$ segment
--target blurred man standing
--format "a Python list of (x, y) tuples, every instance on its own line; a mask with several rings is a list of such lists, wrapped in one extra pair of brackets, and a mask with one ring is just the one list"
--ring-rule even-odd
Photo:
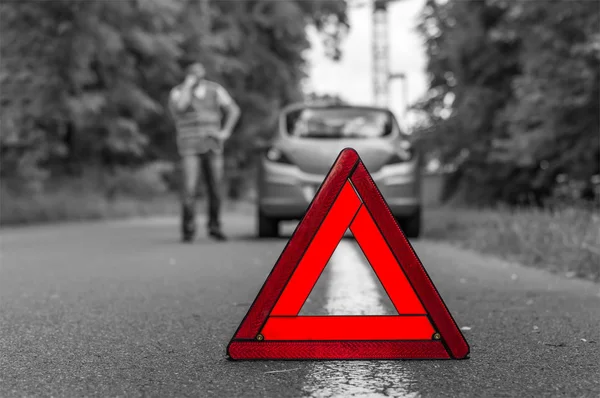
[[(226, 240), (221, 225), (220, 213), (222, 190), (222, 178), (224, 166), (223, 148), (240, 116), (240, 109), (226, 90), (219, 84), (205, 79), (205, 67), (199, 63), (195, 63), (188, 67), (185, 81), (171, 90), (169, 108), (174, 118), (177, 131), (177, 147), (181, 157), (183, 177), (181, 227), (183, 242), (190, 242), (194, 239), (196, 230), (195, 202), (198, 178), (200, 170), (207, 189), (208, 199), (208, 223), (207, 227), (209, 236), (218, 240)], [(225, 111), (225, 121), (222, 120), (222, 111)]]

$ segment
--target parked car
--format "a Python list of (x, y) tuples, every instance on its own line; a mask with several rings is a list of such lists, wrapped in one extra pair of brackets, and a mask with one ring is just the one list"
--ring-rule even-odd
[(278, 128), (270, 145), (263, 150), (260, 157), (258, 179), (257, 222), (259, 237), (277, 237), (281, 221), (301, 219), (336, 158), (344, 148), (350, 147), (356, 150), (370, 173), (404, 232), (409, 237), (418, 237), (421, 230), (421, 179), (419, 154), (411, 144), (392, 112), (387, 108), (362, 106), (293, 104), (283, 109), (280, 114)]

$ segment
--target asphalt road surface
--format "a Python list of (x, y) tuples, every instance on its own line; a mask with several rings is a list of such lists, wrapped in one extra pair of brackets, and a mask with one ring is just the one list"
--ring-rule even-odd
[[(179, 244), (177, 219), (169, 218), (9, 229), (1, 231), (0, 306), (0, 396), (103, 396), (342, 397), (493, 396), (538, 397), (543, 396), (600, 397), (600, 285), (568, 279), (431, 242), (413, 241), (414, 247), (471, 346), (470, 359), (459, 361), (239, 362), (226, 360), (225, 348), (288, 239), (260, 240), (253, 239), (254, 223), (252, 216), (234, 213), (226, 217), (225, 226), (233, 240), (214, 244), (201, 234), (193, 245)], [(306, 314), (387, 313), (391, 305), (352, 240), (342, 241), (302, 311)], [(294, 224), (287, 227), (288, 238)]]

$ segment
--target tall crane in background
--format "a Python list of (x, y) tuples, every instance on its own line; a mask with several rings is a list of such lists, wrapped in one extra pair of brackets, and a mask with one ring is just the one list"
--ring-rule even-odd
[[(390, 86), (392, 81), (398, 79), (402, 80), (403, 86), (403, 99), (405, 116), (408, 109), (407, 79), (405, 73), (390, 73), (390, 52), (388, 14), (388, 4), (403, 0), (361, 0), (355, 1), (349, 0), (349, 8), (360, 8), (370, 5), (372, 12), (372, 40), (371, 44), (372, 50), (372, 85), (374, 100), (375, 104), (379, 106), (389, 106), (390, 94), (389, 96)], [(210, 31), (209, 0), (197, 0), (204, 17), (202, 22), (203, 30)]]
[(371, 44), (372, 48), (372, 85), (375, 104), (381, 106), (387, 106), (389, 102), (389, 75), (390, 77), (389, 44), (388, 1), (384, 0), (372, 0), (372, 40)]
[(350, 2), (350, 8), (360, 8), (370, 5), (372, 12), (372, 36), (371, 40), (372, 56), (372, 85), (374, 101), (376, 105), (383, 106), (389, 106), (390, 93), (390, 85), (393, 80), (398, 79), (403, 80), (403, 100), (405, 103), (405, 113), (408, 106), (407, 87), (406, 77), (404, 73), (390, 73), (390, 43), (388, 4), (402, 0), (370, 0), (366, 1)]
[(391, 81), (395, 79), (402, 79), (404, 91), (403, 99), (406, 109), (408, 100), (406, 91), (407, 85), (405, 73), (390, 73), (390, 56), (389, 25), (388, 4), (400, 0), (372, 0), (372, 79), (374, 100), (377, 106), (389, 106), (389, 94)]

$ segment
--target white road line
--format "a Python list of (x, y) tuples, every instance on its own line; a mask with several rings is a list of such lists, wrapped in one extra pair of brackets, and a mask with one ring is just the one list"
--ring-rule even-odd
[[(328, 361), (315, 363), (309, 371), (304, 390), (308, 397), (418, 397), (417, 393), (409, 393), (410, 376), (403, 368), (401, 362), (389, 361)], [(329, 315), (383, 315), (395, 313), (383, 305), (374, 275), (365, 261), (359, 248), (353, 240), (342, 240), (334, 253), (328, 265), (331, 276), (328, 286), (325, 309)]]
[(372, 271), (368, 270), (369, 265), (364, 263), (357, 250), (359, 250), (353, 241), (342, 240), (334, 253), (329, 263), (331, 277), (328, 285), (325, 309), (329, 315), (385, 315), (389, 313), (381, 303), (381, 299), (375, 282), (372, 276)]

